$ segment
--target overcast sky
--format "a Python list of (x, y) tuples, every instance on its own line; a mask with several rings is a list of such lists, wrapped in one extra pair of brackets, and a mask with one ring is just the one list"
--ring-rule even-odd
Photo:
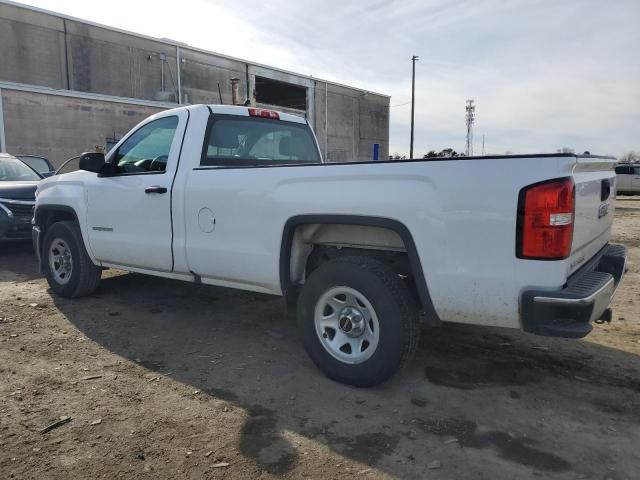
[(407, 153), (409, 140), (411, 55), (419, 55), (416, 85), (416, 157), (429, 150), (450, 147), (463, 152), (465, 136), (464, 111), (465, 100), (472, 97), (476, 101), (475, 153), (480, 154), (483, 133), (486, 153), (554, 152), (565, 146), (580, 151), (618, 155), (630, 150), (640, 150), (640, 0), (389, 0), (360, 0), (356, 2), (341, 0), (197, 0), (161, 1), (111, 0), (107, 3), (82, 0), (28, 0), (24, 3), (152, 36), (172, 38), (198, 47), (391, 95), (391, 127), (390, 152)]

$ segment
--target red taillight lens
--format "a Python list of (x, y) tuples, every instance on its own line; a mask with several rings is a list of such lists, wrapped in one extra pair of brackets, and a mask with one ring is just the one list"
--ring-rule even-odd
[(249, 115), (253, 117), (257, 117), (273, 119), (278, 120), (280, 119), (278, 112), (267, 110), (251, 108), (249, 108), (248, 111)]
[(574, 182), (570, 179), (560, 179), (525, 187), (520, 193), (518, 218), (517, 247), (516, 252), (518, 258), (549, 260), (566, 259), (570, 255), (573, 233), (574, 207)]

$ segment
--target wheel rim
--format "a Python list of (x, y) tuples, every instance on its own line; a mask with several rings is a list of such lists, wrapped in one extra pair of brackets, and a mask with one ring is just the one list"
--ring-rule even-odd
[(57, 237), (51, 244), (49, 251), (49, 262), (50, 270), (57, 283), (62, 284), (67, 284), (70, 280), (73, 269), (73, 264), (71, 252), (67, 242)]
[(338, 360), (348, 364), (357, 364), (362, 363), (369, 359), (375, 352), (379, 342), (380, 331), (378, 317), (370, 302), (363, 294), (352, 288), (344, 286), (332, 288), (323, 294), (318, 301), (314, 313), (314, 321), (316, 333), (321, 343), (328, 353)]

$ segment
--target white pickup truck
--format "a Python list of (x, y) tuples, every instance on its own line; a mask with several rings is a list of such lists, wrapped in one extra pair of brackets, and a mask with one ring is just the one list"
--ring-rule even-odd
[(615, 200), (615, 159), (567, 154), (323, 164), (313, 131), (304, 119), (289, 114), (246, 107), (196, 105), (161, 112), (140, 123), (105, 156), (88, 152), (80, 160), (81, 170), (43, 180), (38, 187), (34, 219), (34, 246), (53, 293), (66, 297), (88, 295), (97, 288), (103, 268), (114, 268), (188, 281), (284, 296), (288, 305), (297, 305), (297, 320), (302, 339), (311, 358), (328, 377), (357, 386), (372, 386), (385, 380), (412, 357), (418, 343), (421, 320), (433, 326), (448, 322), (516, 328), (535, 334), (580, 338), (591, 332), (591, 322), (611, 319), (609, 304), (625, 270), (625, 247), (609, 244)]

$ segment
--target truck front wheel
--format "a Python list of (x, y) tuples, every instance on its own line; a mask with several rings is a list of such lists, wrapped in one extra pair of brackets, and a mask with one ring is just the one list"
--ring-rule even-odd
[(79, 228), (74, 221), (62, 221), (53, 224), (46, 231), (42, 245), (42, 267), (51, 289), (57, 294), (63, 297), (70, 298), (83, 296), (91, 294), (99, 285), (101, 274), (101, 269), (93, 264), (86, 251)]
[(360, 387), (369, 387), (384, 382), (412, 358), (417, 348), (419, 336), (419, 325), (417, 308), (407, 287), (397, 274), (380, 261), (368, 257), (352, 256), (338, 258), (320, 266), (309, 277), (303, 287), (298, 303), (297, 313), (298, 325), (304, 345), (313, 362), (330, 378), (340, 382)]

